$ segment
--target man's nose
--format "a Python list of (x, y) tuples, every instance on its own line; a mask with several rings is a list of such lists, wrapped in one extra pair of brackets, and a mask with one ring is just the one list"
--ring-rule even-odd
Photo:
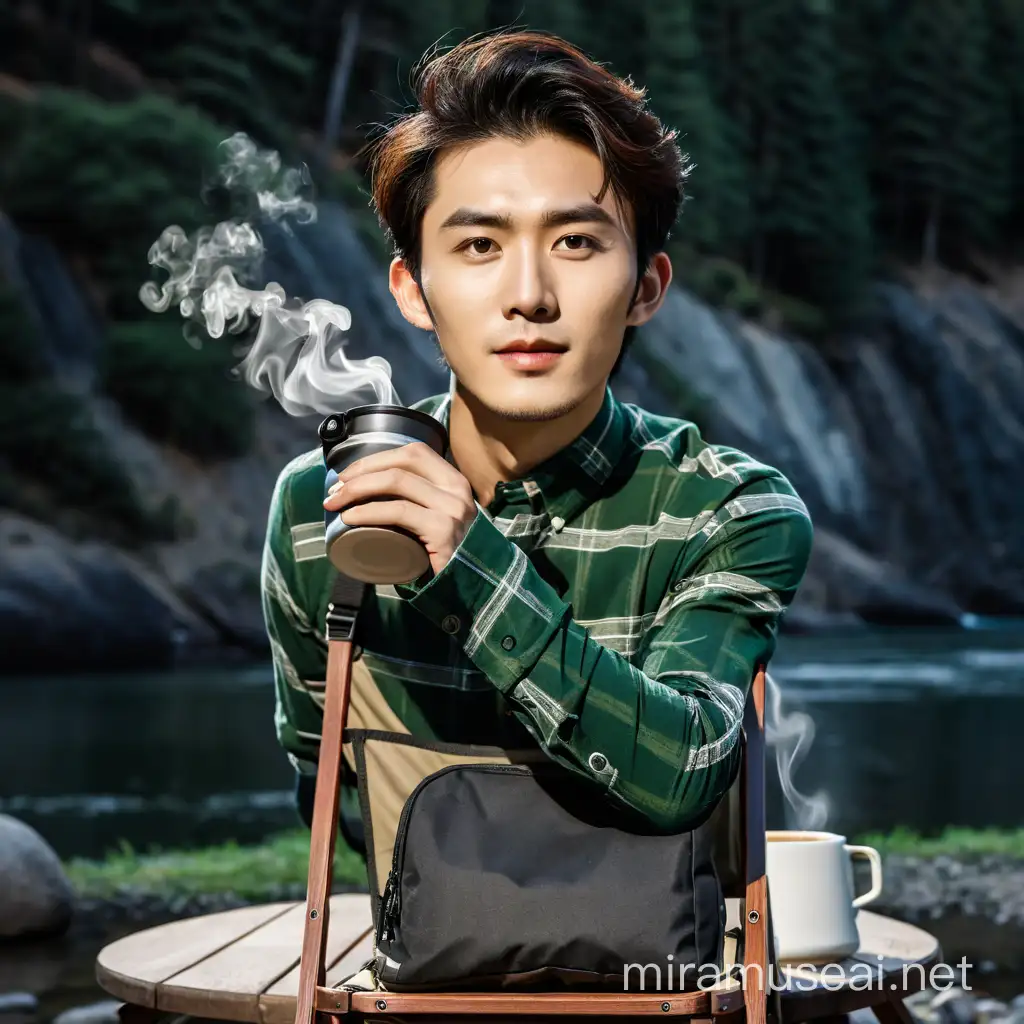
[(550, 269), (546, 264), (543, 253), (538, 252), (533, 246), (525, 245), (512, 251), (506, 259), (507, 277), (505, 284), (504, 316), (510, 321), (518, 316), (531, 321), (548, 322), (558, 317), (558, 304)]

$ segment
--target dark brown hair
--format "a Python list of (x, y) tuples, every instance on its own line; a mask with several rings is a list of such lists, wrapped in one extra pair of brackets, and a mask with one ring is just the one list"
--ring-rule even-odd
[[(683, 202), (683, 184), (690, 169), (676, 142), (677, 132), (666, 127), (646, 106), (646, 91), (617, 76), (559, 37), (538, 31), (503, 29), (470, 38), (444, 52), (428, 53), (413, 70), (412, 81), (418, 108), (401, 116), (367, 147), (374, 205), (397, 256), (401, 256), (418, 280), (422, 217), (434, 191), (433, 167), (439, 155), (448, 148), (497, 136), (524, 140), (545, 133), (557, 134), (588, 146), (600, 158), (606, 174), (597, 202), (611, 186), (614, 195), (633, 209), (636, 228), (638, 284), (653, 255), (664, 248)], [(612, 375), (618, 370), (633, 333), (629, 328)]]

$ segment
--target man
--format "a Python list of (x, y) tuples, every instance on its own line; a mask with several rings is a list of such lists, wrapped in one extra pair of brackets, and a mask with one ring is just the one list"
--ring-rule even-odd
[(278, 737), (303, 778), (315, 774), (326, 660), (323, 621), (333, 575), (323, 545), (323, 508), (340, 509), (346, 524), (400, 526), (418, 536), (430, 555), (430, 571), (408, 585), (370, 587), (355, 637), (385, 713), (399, 729), (443, 741), (523, 748), (533, 739), (551, 758), (603, 785), (609, 795), (664, 829), (688, 827), (704, 820), (734, 780), (744, 699), (756, 667), (773, 654), (779, 621), (804, 575), (813, 531), (804, 505), (781, 473), (737, 450), (706, 443), (693, 424), (618, 402), (609, 385), (635, 330), (658, 312), (673, 276), (664, 246), (679, 209), (688, 168), (672, 133), (645, 108), (644, 94), (559, 39), (520, 31), (475, 38), (428, 62), (417, 75), (419, 110), (400, 119), (372, 145), (374, 205), (395, 246), (389, 286), (406, 320), (435, 334), (452, 376), (451, 391), (416, 404), (449, 426), (450, 454), (444, 459), (420, 443), (368, 456), (342, 472), (340, 488), (323, 499), (324, 465), (318, 448), (285, 467), (273, 497), (264, 562), (265, 615), (274, 655)]

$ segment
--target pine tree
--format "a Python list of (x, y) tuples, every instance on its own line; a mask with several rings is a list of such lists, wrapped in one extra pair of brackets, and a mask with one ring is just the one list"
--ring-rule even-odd
[(999, 235), (1000, 246), (1012, 256), (1019, 256), (1020, 239), (1024, 233), (1024, 127), (1024, 75), (1020, 72), (1024, 65), (1024, 2), (1020, 0), (986, 0), (985, 7), (989, 27), (987, 61), (991, 80), (1002, 89), (1005, 105), (1002, 109), (1005, 138), (1003, 143), (1010, 152), (1003, 170), (1009, 178), (1009, 196)]
[(492, 27), (514, 24), (521, 27), (551, 32), (559, 36), (589, 55), (600, 58), (600, 54), (605, 48), (605, 41), (600, 30), (600, 9), (584, 0), (561, 0), (557, 3), (549, 3), (542, 0), (533, 0), (529, 3), (507, 4), (490, 3), (489, 22)]
[(734, 124), (748, 170), (753, 217), (746, 263), (757, 280), (812, 302), (837, 315), (855, 309), (871, 264), (872, 245), (869, 192), (856, 147), (854, 124), (840, 92), (833, 8), (827, 0), (699, 0), (697, 24), (712, 72), (714, 95)]
[(361, 103), (359, 107), (362, 122), (387, 122), (413, 104), (411, 77), (417, 64), (434, 53), (449, 49), (462, 40), (489, 27), (489, 0), (427, 0), (412, 5), (402, 0), (380, 0), (368, 10), (367, 45), (373, 45), (373, 59), (360, 80)]
[(999, 217), (1008, 207), (1012, 153), (1007, 86), (986, 66), (992, 44), (986, 12), (978, 3), (966, 4), (959, 0), (910, 0), (887, 53), (887, 72), (884, 86), (888, 115), (882, 127), (883, 197), (887, 219), (897, 227), (892, 241), (904, 245), (916, 237), (922, 261), (931, 262), (971, 244), (990, 242), (995, 236)]
[(679, 131), (679, 145), (693, 165), (687, 188), (688, 197), (676, 233), (688, 246), (709, 253), (737, 255), (746, 239), (749, 211), (743, 170), (727, 116), (718, 109), (708, 84), (693, 21), (693, 0), (653, 0), (648, 6), (646, 82), (652, 106), (665, 123)]
[(1018, 63), (1009, 77), (993, 72), (993, 58), (999, 53), (1001, 41), (996, 38), (993, 23), (985, 6), (976, 0), (960, 10), (963, 65), (963, 83), (958, 95), (962, 130), (954, 140), (960, 166), (957, 197), (961, 215), (964, 246), (991, 248), (997, 244), (1003, 219), (1011, 204), (1013, 149), (1010, 85), (1017, 86), (1022, 69)]
[(585, 2), (585, 10), (590, 32), (592, 56), (618, 75), (632, 79), (635, 83), (642, 83), (645, 77), (647, 60), (645, 27), (646, 23), (644, 4), (622, 0), (599, 0), (595, 3)]
[(436, 44), (442, 49), (448, 49), (469, 36), (488, 28), (488, 0), (431, 0), (425, 3), (412, 5), (404, 4), (407, 18), (405, 33), (401, 37), (406, 46), (411, 46), (410, 58), (416, 59), (429, 47)]
[(882, 49), (899, 0), (858, 0), (854, 3), (834, 3), (833, 8), (834, 35), (837, 42), (836, 52), (839, 90), (851, 118), (852, 139), (869, 174), (873, 170), (874, 146), (880, 123), (886, 115), (880, 87), (883, 72)]
[(871, 234), (869, 200), (866, 181), (854, 148), (851, 119), (839, 93), (836, 70), (837, 56), (830, 5), (822, 0), (788, 0), (772, 4), (762, 0), (768, 52), (786, 53), (768, 83), (771, 91), (766, 97), (773, 109), (760, 111), (768, 126), (761, 163), (765, 203), (760, 213), (771, 262), (768, 274), (787, 290), (795, 291), (837, 315), (854, 310), (861, 296), (870, 264)]
[(302, 23), (292, 8), (275, 0), (181, 0), (172, 5), (144, 5), (138, 17), (153, 46), (147, 61), (153, 74), (174, 81), (178, 98), (194, 104), (223, 123), (248, 131), (263, 145), (282, 147), (290, 142), (293, 124), (301, 112), (304, 80), (310, 72), (310, 62), (284, 42)]

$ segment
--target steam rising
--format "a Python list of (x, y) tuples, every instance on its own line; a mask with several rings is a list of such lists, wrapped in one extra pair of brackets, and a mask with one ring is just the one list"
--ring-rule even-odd
[[(165, 312), (175, 303), (184, 319), (201, 324), (212, 339), (228, 334), (244, 337), (247, 348), (236, 372), (250, 386), (273, 395), (291, 416), (333, 413), (369, 401), (401, 405), (391, 380), (391, 366), (381, 355), (353, 361), (345, 356), (343, 334), (352, 327), (349, 309), (319, 298), (305, 303), (287, 297), (281, 285), (271, 281), (259, 287), (266, 248), (260, 235), (248, 220), (228, 220), (188, 235), (177, 225), (168, 226), (149, 250), (148, 263), (168, 273), (162, 286), (149, 281), (139, 290), (140, 301), (153, 312)], [(237, 133), (219, 145), (222, 158), (214, 185), (247, 202), (252, 212), (292, 230), (285, 217), (304, 224), (316, 221), (316, 207), (305, 194), (311, 187), (307, 168), (282, 168), (278, 153), (260, 150), (244, 133)], [(364, 391), (362, 399), (344, 400)]]
[(809, 797), (798, 792), (793, 784), (792, 777), (794, 771), (804, 759), (816, 733), (813, 719), (805, 712), (790, 712), (787, 716), (782, 713), (782, 694), (778, 685), (768, 674), (766, 691), (765, 738), (767, 744), (775, 748), (776, 764), (784, 796), (796, 819), (790, 827), (815, 831), (825, 829), (830, 807), (827, 795), (822, 790)]

